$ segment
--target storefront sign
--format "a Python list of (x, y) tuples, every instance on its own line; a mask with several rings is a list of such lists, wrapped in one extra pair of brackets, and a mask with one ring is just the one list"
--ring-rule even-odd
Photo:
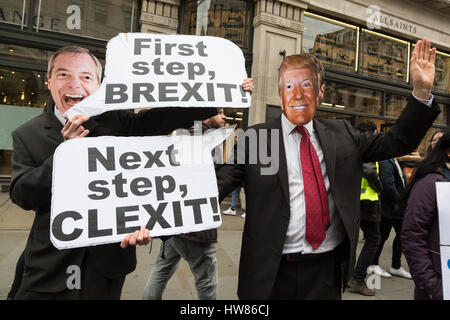
[(91, 116), (112, 110), (151, 107), (222, 107), (245, 108), (251, 105), (250, 94), (243, 90), (242, 83), (246, 77), (245, 60), (241, 49), (230, 41), (219, 37), (176, 35), (168, 35), (137, 33), (122, 33), (108, 41), (106, 56), (105, 77), (99, 89), (91, 95), (71, 108), (66, 115), (70, 118), (79, 113)]
[(67, 140), (57, 148), (54, 157), (51, 217), (51, 240), (56, 248), (63, 249), (119, 242), (128, 234), (145, 226), (150, 232), (151, 237), (177, 234), (215, 228), (221, 225), (220, 209), (218, 199), (218, 190), (211, 150), (223, 141), (233, 131), (234, 127), (225, 127), (203, 136), (192, 136), (188, 135), (147, 137), (102, 137)]
[(367, 17), (366, 21), (368, 29), (381, 29), (382, 27), (400, 32), (409, 34), (414, 35), (417, 33), (417, 26), (400, 19), (381, 12), (380, 7), (375, 5), (371, 5), (366, 9)]

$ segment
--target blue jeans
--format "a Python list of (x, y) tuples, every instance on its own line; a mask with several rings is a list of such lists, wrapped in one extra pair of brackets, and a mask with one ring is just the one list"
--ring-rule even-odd
[(238, 196), (239, 198), (240, 187), (235, 188), (232, 192), (231, 208), (234, 209), (236, 209), (237, 202)]
[(161, 244), (160, 253), (156, 261), (144, 290), (143, 300), (161, 300), (164, 291), (169, 280), (175, 272), (179, 264), (180, 258), (186, 259), (194, 276), (196, 288), (199, 300), (215, 300), (217, 297), (217, 286), (218, 272), (216, 256), (216, 243), (200, 243), (176, 237), (172, 237)]

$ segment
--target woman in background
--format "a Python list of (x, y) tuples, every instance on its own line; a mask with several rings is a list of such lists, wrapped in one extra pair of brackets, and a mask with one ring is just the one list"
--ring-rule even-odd
[(409, 266), (410, 272), (415, 283), (414, 299), (419, 300), (424, 300), (428, 299), (439, 300), (443, 299), (440, 251), (438, 216), (436, 197), (436, 182), (445, 182), (450, 181), (450, 131), (446, 131), (429, 154), (419, 165), (405, 193), (404, 202), (407, 205), (401, 234), (403, 251)]

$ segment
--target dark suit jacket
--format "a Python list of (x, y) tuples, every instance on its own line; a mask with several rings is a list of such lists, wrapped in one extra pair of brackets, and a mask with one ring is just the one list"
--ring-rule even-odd
[(380, 179), (382, 183), (383, 188), (380, 194), (381, 214), (383, 217), (393, 219), (403, 219), (404, 214), (404, 210), (401, 205), (401, 199), (406, 186), (403, 185), (402, 178), (406, 184), (406, 176), (403, 171), (401, 172), (402, 176), (401, 177), (395, 163), (394, 159), (389, 159), (380, 162)]
[[(278, 130), (279, 148), (279, 169), (276, 175), (260, 175), (260, 169), (266, 166), (258, 159), (256, 164), (249, 164), (249, 142), (240, 150), (238, 144), (235, 150), (235, 164), (226, 164), (218, 168), (217, 175), (220, 201), (245, 180), (246, 208), (246, 218), (243, 234), (239, 273), (238, 293), (239, 299), (269, 299), (277, 274), (290, 216), (289, 189), (284, 146), (281, 128), (281, 120), (279, 116), (275, 121), (267, 124), (261, 124), (250, 127), (257, 132), (257, 141), (253, 143), (252, 155), (259, 154), (255, 146), (271, 149), (271, 130)], [(355, 254), (358, 238), (360, 214), (360, 190), (362, 174), (362, 163), (377, 161), (408, 153), (417, 146), (439, 113), (439, 108), (435, 102), (431, 109), (411, 97), (407, 106), (395, 125), (385, 134), (365, 134), (356, 130), (344, 120), (334, 120), (330, 119), (314, 120), (314, 124), (323, 152), (330, 184), (330, 190), (336, 206), (336, 212), (342, 220), (346, 236), (346, 248), (342, 265), (343, 279), (345, 285), (351, 274), (355, 259)], [(260, 142), (263, 136), (258, 129), (268, 129), (267, 141)]]
[[(12, 134), (14, 151), (12, 160), (13, 170), (10, 191), (11, 200), (25, 210), (34, 210), (36, 214), (25, 250), (25, 266), (22, 284), (24, 290), (43, 292), (58, 292), (66, 289), (67, 267), (71, 265), (80, 266), (86, 253), (90, 254), (97, 270), (107, 278), (115, 278), (123, 276), (133, 271), (136, 264), (135, 247), (121, 249), (119, 243), (85, 248), (57, 250), (50, 241), (50, 215), (53, 155), (59, 144), (63, 142), (63, 138), (60, 132), (63, 126), (54, 114), (53, 107), (48, 111), (17, 128)], [(112, 111), (93, 117), (83, 125), (90, 130), (89, 136), (93, 137), (106, 135), (123, 136), (133, 136), (166, 135), (178, 128), (188, 128), (192, 125), (194, 120), (203, 120), (218, 114), (215, 108), (163, 108), (144, 111), (137, 113), (129, 111)]]

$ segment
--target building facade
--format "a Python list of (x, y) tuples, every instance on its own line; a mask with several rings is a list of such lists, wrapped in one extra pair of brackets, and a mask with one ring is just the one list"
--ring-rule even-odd
[(443, 111), (418, 149), (423, 153), (429, 143), (428, 138), (434, 131), (446, 128), (449, 122), (450, 88), (450, 1), (444, 0), (193, 0), (0, 0), (0, 153), (0, 177), (10, 175), (11, 138), (9, 133), (20, 124), (40, 113), (47, 100), (46, 75), (47, 60), (53, 51), (64, 45), (80, 45), (88, 48), (103, 61), (107, 41), (120, 32), (136, 32), (205, 35), (223, 37), (232, 41), (241, 48), (245, 56), (247, 73), (256, 80), (251, 109), (226, 109), (227, 123), (244, 127), (269, 120), (281, 113), (277, 82), (279, 65), (285, 56), (302, 52), (315, 54), (324, 64), (326, 71), (326, 93), (318, 109), (317, 117), (346, 119), (354, 125), (367, 121), (374, 121), (382, 132), (392, 125), (403, 109), (412, 88), (409, 73), (410, 56), (416, 40), (427, 37), (437, 49), (435, 86), (432, 91)]

